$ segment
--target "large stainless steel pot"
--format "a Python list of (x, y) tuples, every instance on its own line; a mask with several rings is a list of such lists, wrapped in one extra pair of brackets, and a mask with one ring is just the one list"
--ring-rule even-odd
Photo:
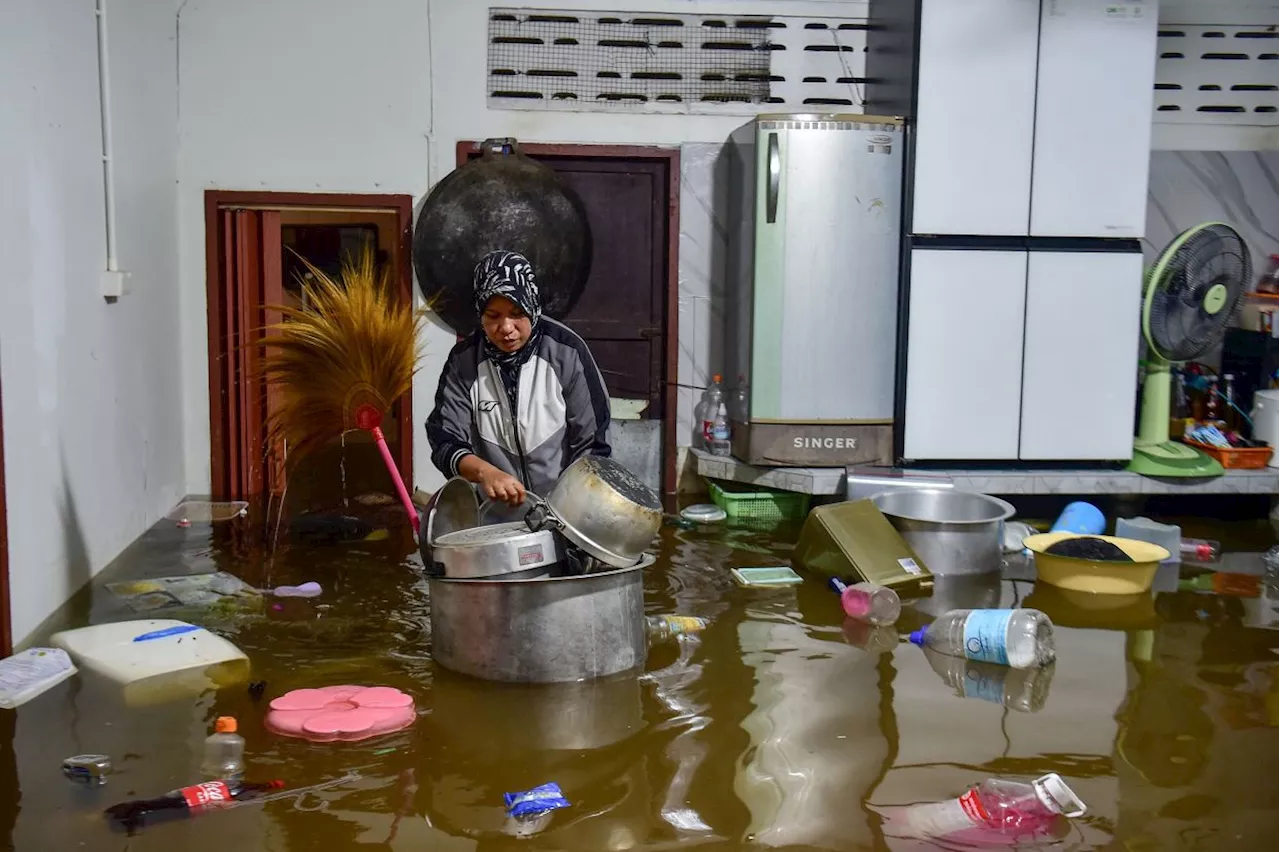
[(429, 580), (432, 657), (443, 667), (486, 680), (531, 683), (577, 681), (629, 671), (643, 665), (647, 651), (643, 604), (642, 569), (653, 563), (654, 558), (649, 554), (630, 567), (585, 575), (528, 579), (511, 578), (460, 580), (436, 577)]
[(914, 489), (880, 492), (870, 498), (935, 576), (984, 573), (1000, 571), (1002, 566), (1003, 523), (1016, 512), (1009, 503), (988, 495), (952, 489)]
[[(660, 529), (662, 518), (661, 504), (656, 494), (625, 466), (610, 458), (587, 456), (576, 460), (562, 473), (544, 503), (551, 520), (572, 543), (608, 565), (619, 568), (634, 565), (650, 545)], [(540, 509), (536, 507), (527, 520), (533, 529), (541, 524)]]

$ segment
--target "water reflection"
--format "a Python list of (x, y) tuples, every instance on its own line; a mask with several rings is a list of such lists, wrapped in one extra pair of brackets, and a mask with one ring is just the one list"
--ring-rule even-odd
[[(427, 594), (407, 539), (354, 548), (284, 548), (272, 555), (249, 533), (163, 529), (141, 548), (137, 571), (99, 581), (224, 569), (257, 586), (318, 580), (326, 589), (321, 598), (209, 624), (245, 650), (267, 692), (258, 702), (242, 683), (135, 706), (78, 676), (13, 713), (0, 711), (12, 728), (0, 728), (0, 849), (7, 824), (18, 850), (121, 848), (100, 817), (101, 808), (123, 798), (158, 794), (195, 779), (200, 744), (216, 714), (238, 716), (255, 778), (283, 777), (291, 788), (358, 775), (300, 800), (285, 799), (147, 829), (129, 848), (349, 850), (363, 844), (398, 850), (747, 848), (752, 845), (791, 850), (921, 848), (910, 840), (885, 837), (876, 808), (947, 800), (987, 777), (1061, 773), (1090, 807), (1057, 848), (1274, 848), (1276, 844), (1277, 747), (1275, 594), (1251, 600), (1177, 591), (1129, 599), (1085, 597), (1031, 584), (1033, 572), (1012, 558), (1006, 577), (939, 577), (932, 598), (906, 602), (898, 631), (910, 630), (951, 608), (1034, 605), (1054, 619), (1059, 661), (1045, 670), (1018, 671), (957, 661), (901, 642), (897, 632), (845, 620), (838, 598), (817, 581), (783, 589), (741, 589), (730, 580), (728, 567), (785, 564), (795, 531), (702, 527), (663, 530), (659, 562), (645, 576), (646, 610), (710, 617), (706, 632), (654, 648), (642, 673), (586, 684), (546, 687), (491, 685), (437, 670), (430, 656)], [(260, 726), (267, 700), (291, 689), (339, 683), (383, 683), (413, 694), (421, 716), (413, 728), (365, 743), (319, 744), (273, 737)], [(501, 794), (556, 781), (571, 801), (528, 838), (511, 837)], [(108, 751), (120, 772), (98, 793), (62, 781), (57, 765), (66, 755)], [(57, 627), (134, 617), (96, 583), (63, 613)]]

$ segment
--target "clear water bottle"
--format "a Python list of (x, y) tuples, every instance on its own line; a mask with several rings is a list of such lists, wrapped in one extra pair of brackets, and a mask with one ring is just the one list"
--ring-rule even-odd
[(705, 449), (710, 449), (715, 418), (723, 399), (722, 377), (717, 373), (713, 378), (712, 384), (705, 389), (695, 411), (695, 434), (696, 446)]
[(205, 778), (212, 780), (237, 781), (243, 778), (245, 767), (244, 761), (245, 741), (237, 732), (237, 721), (233, 716), (218, 717), (215, 723), (215, 732), (206, 739), (202, 772)]
[(668, 615), (646, 616), (646, 632), (648, 643), (651, 645), (670, 640), (679, 636), (701, 632), (709, 623), (707, 619), (689, 616)]
[(851, 618), (867, 622), (873, 625), (890, 625), (896, 622), (901, 612), (901, 605), (899, 597), (892, 589), (868, 582), (864, 582), (848, 585), (833, 576), (828, 582), (828, 587), (839, 594), (845, 614)]
[(937, 675), (954, 690), (958, 697), (983, 700), (1024, 713), (1038, 713), (1046, 703), (1055, 668), (1053, 664), (1029, 669), (1017, 669), (945, 655), (926, 648), (923, 655)]
[(927, 627), (913, 632), (909, 638), (912, 643), (952, 656), (1018, 668), (1029, 668), (1046, 665), (1056, 659), (1052, 623), (1044, 613), (1033, 609), (984, 609), (980, 610), (958, 609), (943, 614)]
[(749, 418), (749, 389), (744, 375), (739, 374), (736, 387), (730, 397), (728, 405), (730, 417), (733, 422), (747, 423)]
[(732, 451), (731, 428), (728, 417), (725, 403), (721, 402), (714, 418), (710, 442), (708, 448), (712, 454), (720, 456), (730, 456)]
[(1180, 542), (1179, 551), (1182, 561), (1204, 563), (1215, 563), (1221, 558), (1221, 545), (1217, 541), (1193, 538), (1182, 538)]
[(1059, 775), (1052, 772), (1029, 783), (999, 779), (988, 779), (970, 789), (956, 800), (880, 809), (885, 818), (884, 831), (886, 837), (945, 839), (979, 848), (1019, 840), (1041, 839), (1050, 836), (1064, 817), (1072, 818), (1085, 814), (1086, 806)]

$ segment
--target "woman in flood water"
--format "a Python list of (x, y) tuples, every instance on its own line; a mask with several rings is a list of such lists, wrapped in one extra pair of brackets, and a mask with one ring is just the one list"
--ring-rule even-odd
[(610, 456), (607, 434), (610, 418), (609, 399), (597, 365), (583, 339), (558, 321), (541, 315), (539, 292), (532, 264), (522, 254), (498, 250), (485, 256), (475, 268), (473, 280), (475, 304), (482, 326), (452, 349), (439, 381), (434, 408), (426, 424), (434, 464), (445, 476), (461, 476), (478, 485), (488, 498), (518, 507), (528, 490), (545, 496), (567, 466), (584, 455)]

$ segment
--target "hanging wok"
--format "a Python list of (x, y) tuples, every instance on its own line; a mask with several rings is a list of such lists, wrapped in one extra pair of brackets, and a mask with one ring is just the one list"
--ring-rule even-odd
[(507, 250), (524, 254), (535, 268), (544, 314), (561, 319), (573, 308), (584, 288), (590, 267), (590, 235), (586, 214), (579, 197), (561, 182), (553, 170), (519, 153), (513, 139), (485, 140), (481, 157), (453, 171), (437, 184), (425, 200), (417, 221), (413, 243), (413, 262), (420, 288), (436, 313), (460, 335), (475, 330), (479, 321), (473, 303), (472, 275), (475, 265), (490, 251)]

